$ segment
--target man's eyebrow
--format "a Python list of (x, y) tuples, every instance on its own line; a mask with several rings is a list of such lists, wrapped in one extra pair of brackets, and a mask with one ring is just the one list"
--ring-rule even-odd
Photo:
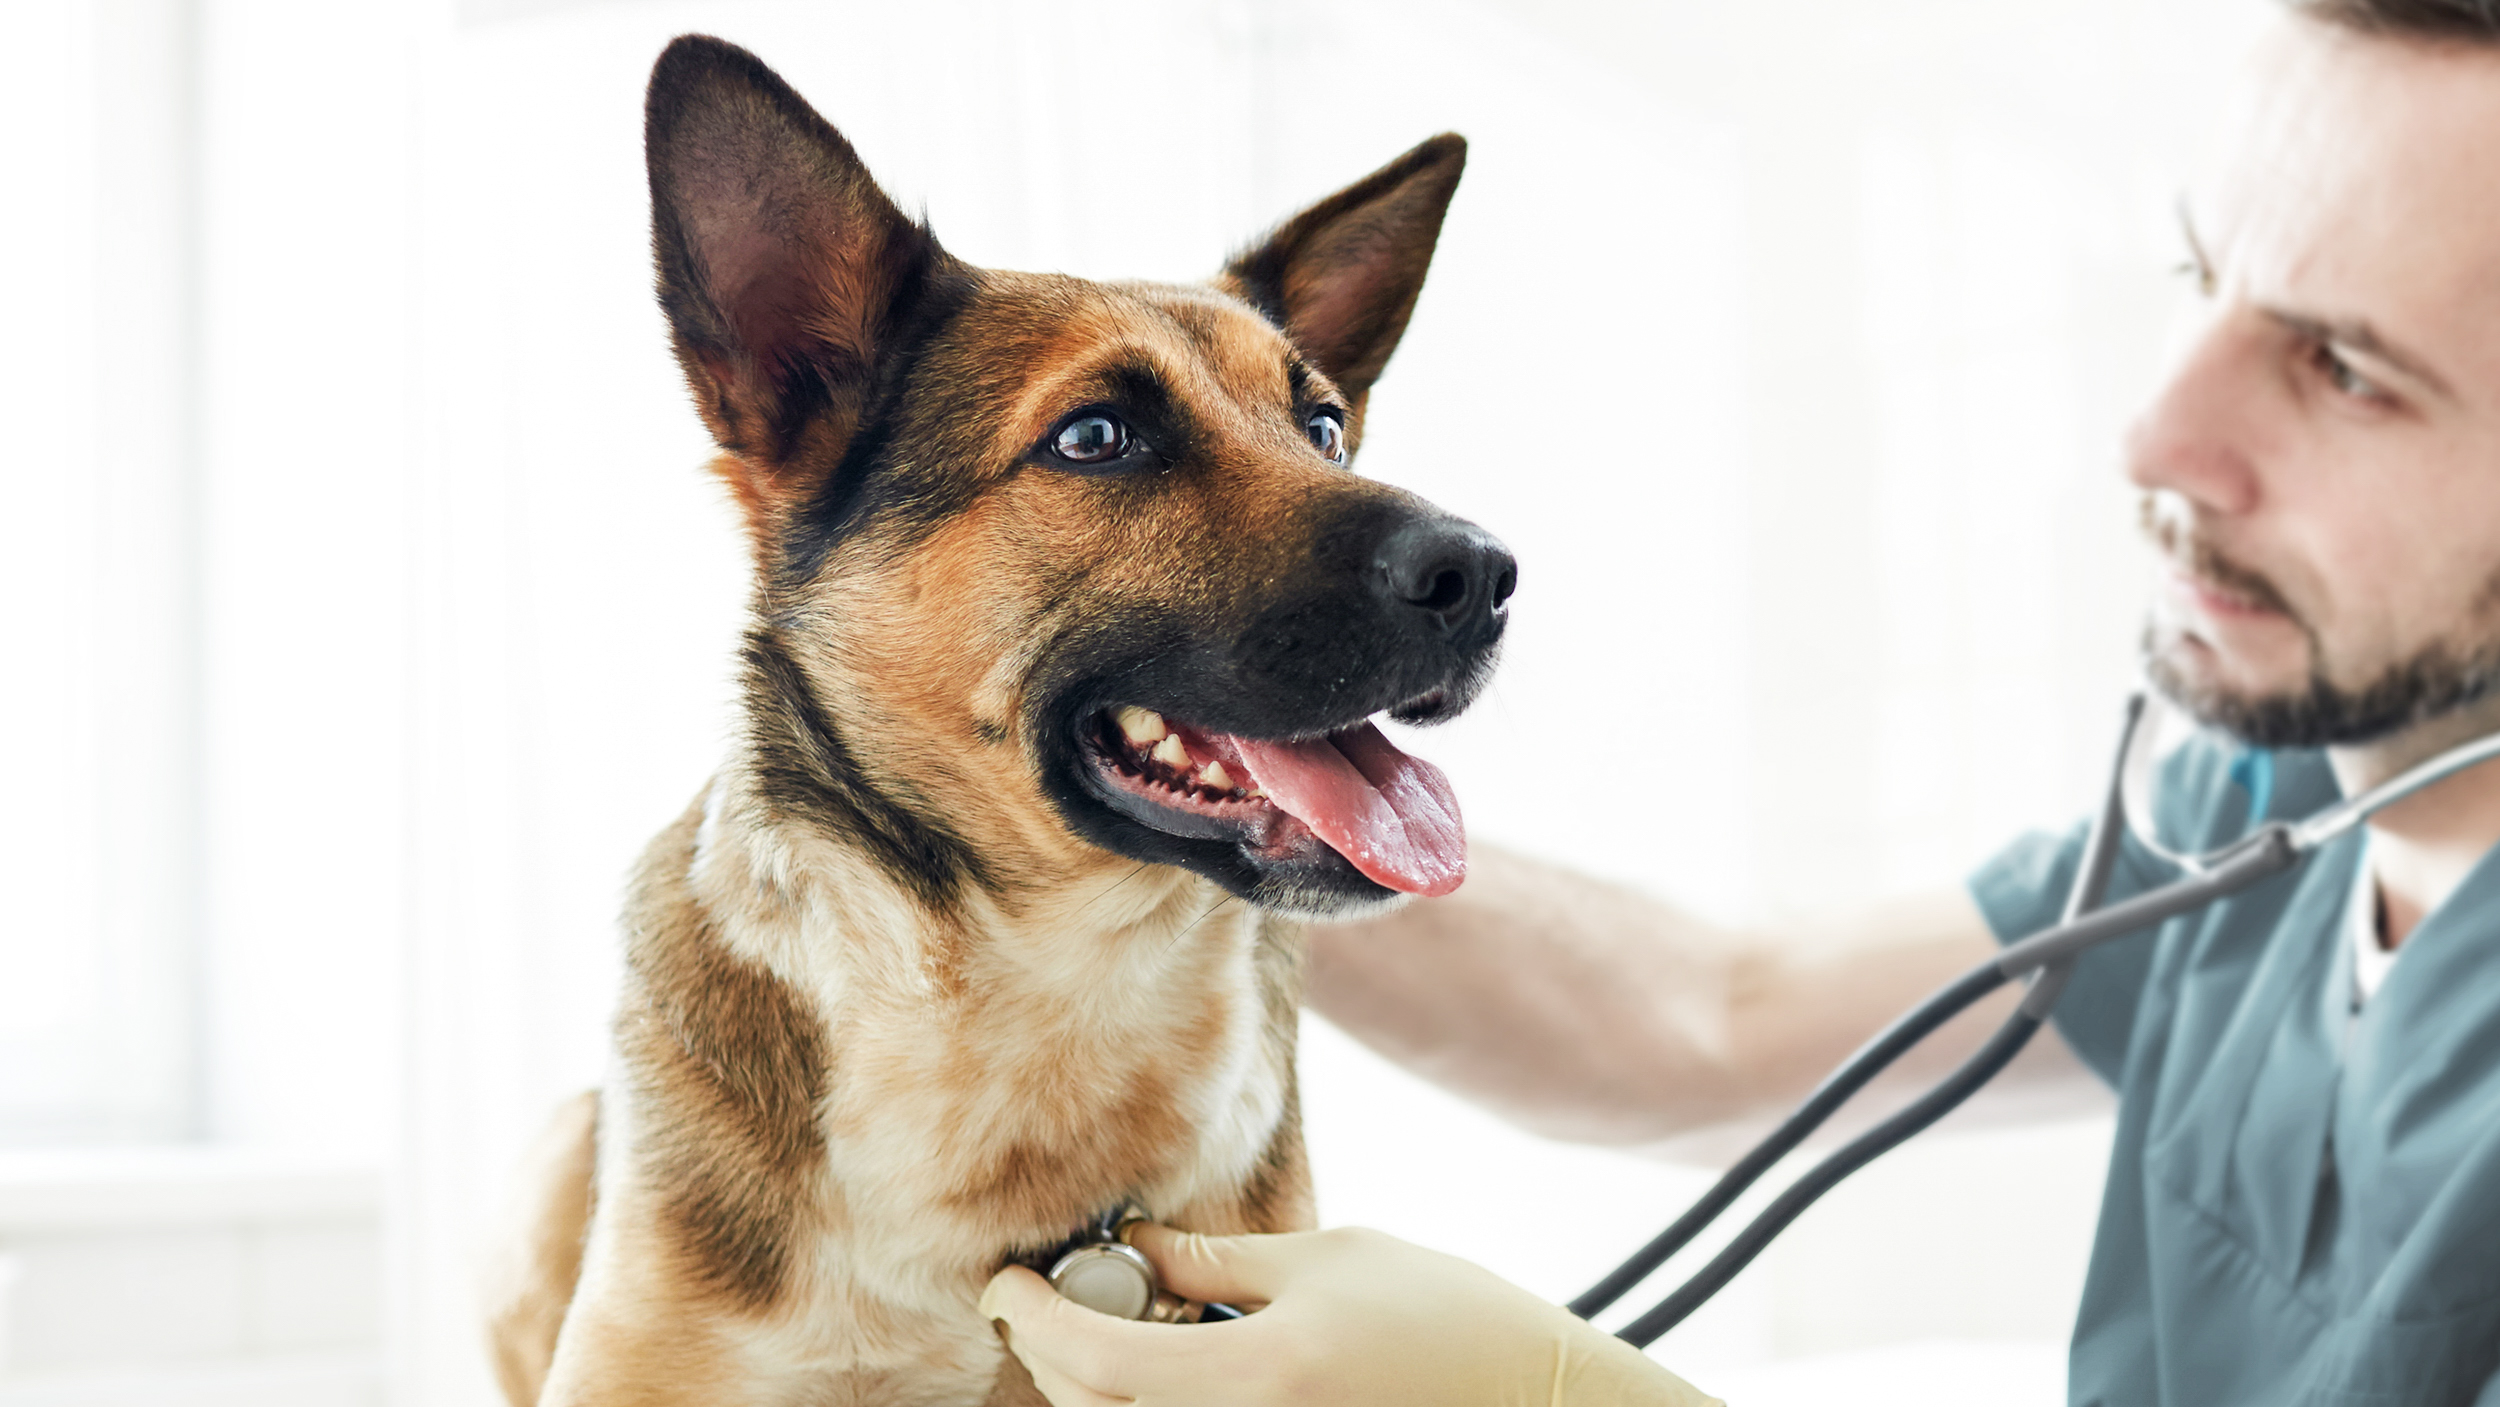
[(2210, 293), (2216, 273), (2214, 266), (2204, 247), (2195, 223), (2189, 201), (2182, 195), (2176, 203), (2175, 212), (2183, 236), (2191, 254), (2191, 270), (2197, 275), (2206, 292)]
[(2448, 384), (2420, 359), (2392, 343), (2367, 321), (2317, 317), (2276, 309), (2266, 309), (2266, 315), (2282, 327), (2304, 338), (2352, 349), (2394, 367), (2441, 396), (2453, 396)]
[[(2326, 318), (2270, 308), (2262, 310), (2271, 321), (2296, 335), (2317, 342), (2345, 347), (2387, 363), (2441, 396), (2454, 396), (2447, 383), (2422, 360), (2392, 343), (2366, 320)], [(2216, 272), (2198, 231), (2188, 199), (2184, 195), (2176, 202), (2175, 213), (2192, 256), (2193, 266), (2201, 278), (2212, 279)]]

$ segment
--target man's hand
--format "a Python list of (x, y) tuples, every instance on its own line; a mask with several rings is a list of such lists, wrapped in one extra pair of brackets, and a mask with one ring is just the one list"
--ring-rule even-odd
[(1706, 1407), (1712, 1400), (1622, 1342), (1470, 1263), (1363, 1229), (1215, 1239), (1140, 1223), (1130, 1240), (1153, 1261), (1166, 1288), (1195, 1300), (1265, 1307), (1239, 1321), (1203, 1325), (1162, 1325), (1113, 1319), (1067, 1301), (1032, 1271), (1013, 1266), (992, 1279), (980, 1310), (1006, 1327), (1008, 1344), (1055, 1407), (1279, 1407), (1283, 1404), (1361, 1404), (1370, 1407)]

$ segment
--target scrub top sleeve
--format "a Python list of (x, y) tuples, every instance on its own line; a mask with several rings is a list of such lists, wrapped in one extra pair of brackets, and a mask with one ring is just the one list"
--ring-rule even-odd
[[(2058, 1030), (2087, 1066), (2114, 1089), (2120, 1083), (2136, 1013), (2151, 968), (2157, 929), (2149, 929), (2104, 945), (2084, 955), (2053, 1017)], [(2009, 944), (2054, 925), (2061, 916), (2085, 844), (2087, 827), (2079, 825), (2063, 833), (2035, 832), (2022, 837), (1978, 869), (1968, 880), (1969, 892), (2000, 943)], [(2130, 846), (2124, 847), (2112, 874), (2108, 902), (2147, 888), (2145, 870)]]
[(2500, 1407), (2500, 1375), (2496, 1375), (2487, 1381), (2480, 1393), (2473, 1400), (2472, 1407)]

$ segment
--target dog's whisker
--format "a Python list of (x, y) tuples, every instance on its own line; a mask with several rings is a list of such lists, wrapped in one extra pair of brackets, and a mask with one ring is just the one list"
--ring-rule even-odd
[(1107, 887), (1100, 893), (1080, 907), (1072, 917), (1072, 921), (1086, 917), (1107, 901), (1119, 890), (1142, 874), (1151, 866), (1141, 861), (1137, 866)]
[(1166, 948), (1164, 956), (1170, 956), (1186, 938), (1209, 919), (1218, 910), (1230, 903), (1236, 902), (1237, 896), (1226, 895), (1211, 906), (1189, 925), (1180, 931)]

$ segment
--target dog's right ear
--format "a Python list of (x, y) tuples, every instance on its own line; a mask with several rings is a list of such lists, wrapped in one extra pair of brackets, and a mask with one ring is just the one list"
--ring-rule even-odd
[(1259, 245), (1233, 258), (1221, 278), (1277, 325), (1360, 407), (1403, 334), (1424, 283), (1444, 218), (1465, 164), (1466, 142), (1453, 132), (1427, 140), (1376, 172), (1291, 218)]
[(690, 34), (673, 41), (656, 63), (647, 92), (645, 132), (658, 296), (670, 323), (673, 345), (707, 424), (720, 444), (740, 457), (748, 482), (736, 485), (751, 511), (833, 467), (860, 421), (882, 351), (943, 255), (925, 227), (906, 219), (875, 183), (848, 142), (754, 54), (719, 39)]

